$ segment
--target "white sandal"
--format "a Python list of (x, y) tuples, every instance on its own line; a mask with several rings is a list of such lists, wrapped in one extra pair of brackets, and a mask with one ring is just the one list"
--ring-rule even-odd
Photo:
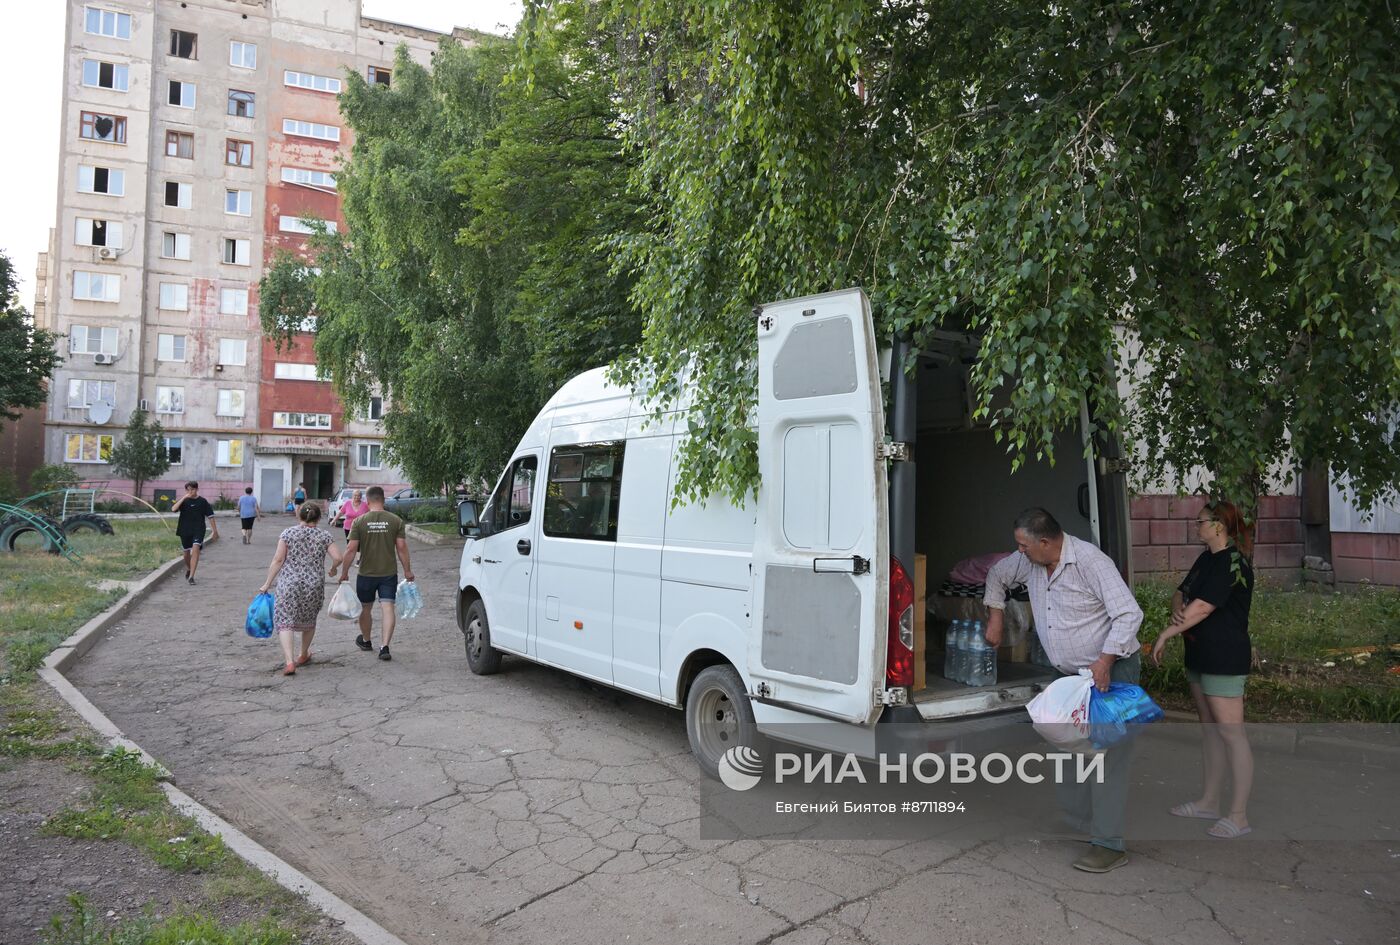
[(1218, 820), (1221, 816), (1218, 811), (1209, 811), (1197, 806), (1195, 801), (1191, 801), (1172, 807), (1169, 812), (1172, 816), (1196, 819)]
[(1243, 836), (1251, 832), (1252, 828), (1247, 826), (1242, 829), (1227, 817), (1223, 817), (1205, 831), (1209, 836), (1220, 839), (1235, 839)]

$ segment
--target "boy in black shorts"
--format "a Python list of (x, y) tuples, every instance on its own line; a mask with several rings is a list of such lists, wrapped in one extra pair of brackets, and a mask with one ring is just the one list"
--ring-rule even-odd
[(185, 566), (185, 576), (188, 583), (194, 585), (200, 554), (206, 535), (206, 520), (214, 540), (218, 538), (217, 525), (214, 518), (214, 510), (208, 501), (198, 494), (198, 482), (190, 481), (185, 484), (185, 495), (172, 506), (172, 512), (177, 512), (179, 517), (176, 532), (181, 542)]

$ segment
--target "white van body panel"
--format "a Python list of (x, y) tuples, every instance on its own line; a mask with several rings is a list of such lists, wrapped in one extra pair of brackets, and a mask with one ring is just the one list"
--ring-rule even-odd
[(749, 638), (748, 668), (762, 698), (829, 718), (859, 724), (873, 722), (882, 708), (875, 691), (884, 688), (889, 571), (888, 488), (884, 464), (876, 455), (884, 434), (883, 403), (871, 317), (864, 293), (856, 288), (764, 306), (758, 316), (758, 454), (761, 479), (753, 554), (756, 630)]

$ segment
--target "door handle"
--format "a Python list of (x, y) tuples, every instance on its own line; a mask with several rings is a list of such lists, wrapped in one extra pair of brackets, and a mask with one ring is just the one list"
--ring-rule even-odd
[(1081, 516), (1087, 519), (1090, 518), (1090, 498), (1089, 489), (1090, 487), (1088, 483), (1081, 483), (1078, 488), (1077, 497), (1078, 510)]
[(482, 563), (482, 555), (475, 555), (470, 559), (474, 563)]
[(518, 552), (522, 555), (528, 555), (531, 550), (531, 541), (523, 539), (518, 541), (516, 547)]

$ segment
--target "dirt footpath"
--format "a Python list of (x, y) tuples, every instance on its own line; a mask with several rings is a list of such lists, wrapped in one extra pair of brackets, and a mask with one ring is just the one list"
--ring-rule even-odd
[[(419, 618), (401, 624), (389, 663), (355, 649), (350, 625), (323, 618), (312, 667), (282, 678), (275, 643), (250, 640), (241, 631), (242, 615), (266, 568), (281, 521), (266, 519), (252, 547), (221, 541), (202, 564), (197, 588), (172, 580), (142, 605), (72, 673), (73, 681), (125, 731), (171, 768), (184, 789), (409, 942), (766, 943), (1046, 942), (1061, 943), (1379, 943), (1400, 940), (1400, 842), (1393, 800), (1400, 786), (1391, 772), (1359, 787), (1356, 773), (1293, 759), (1261, 767), (1253, 836), (1235, 842), (1210, 841), (1198, 824), (1164, 816), (1198, 765), (1192, 748), (1148, 759), (1136, 768), (1131, 866), (1100, 877), (1070, 869), (1078, 845), (1033, 832), (1013, 812), (986, 803), (932, 839), (824, 841), (703, 840), (699, 833), (698, 771), (690, 760), (680, 713), (514, 659), (494, 678), (469, 674), (452, 609), (458, 550), (414, 545), (414, 565), (428, 606)], [(1300, 830), (1299, 792), (1322, 799), (1325, 816)]]

